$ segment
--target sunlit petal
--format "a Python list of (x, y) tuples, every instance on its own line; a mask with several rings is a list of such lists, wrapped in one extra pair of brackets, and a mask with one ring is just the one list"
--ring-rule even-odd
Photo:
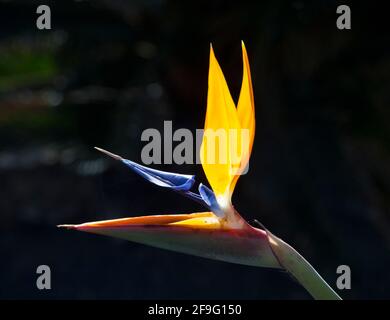
[[(241, 146), (238, 139), (234, 140), (230, 139), (230, 132), (235, 133), (238, 138), (241, 134), (240, 125), (235, 105), (231, 96), (222, 71), (215, 57), (212, 47), (211, 46), (210, 53), (209, 80), (208, 89), (207, 108), (203, 139), (200, 154), (202, 165), (208, 180), (217, 197), (221, 195), (228, 195), (230, 186), (234, 176), (234, 166), (238, 164), (235, 162), (233, 151), (239, 154), (241, 151)], [(235, 150), (231, 148), (231, 144), (235, 147)]]
[(241, 89), (237, 107), (237, 111), (240, 124), (242, 129), (248, 130), (248, 135), (249, 141), (246, 148), (242, 148), (242, 157), (241, 162), (240, 171), (234, 178), (231, 185), (231, 193), (233, 193), (234, 188), (237, 181), (240, 173), (244, 170), (248, 164), (251, 153), (254, 140), (255, 132), (255, 112), (254, 99), (251, 76), (250, 68), (247, 53), (244, 42), (242, 42), (243, 71), (243, 75)]

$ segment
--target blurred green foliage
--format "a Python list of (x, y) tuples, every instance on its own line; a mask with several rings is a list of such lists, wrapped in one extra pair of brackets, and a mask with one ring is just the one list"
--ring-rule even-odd
[(52, 52), (31, 50), (24, 48), (7, 48), (5, 49), (0, 49), (0, 90), (10, 90), (16, 87), (32, 85), (48, 80), (57, 74), (58, 70), (58, 67), (56, 63), (55, 58)]

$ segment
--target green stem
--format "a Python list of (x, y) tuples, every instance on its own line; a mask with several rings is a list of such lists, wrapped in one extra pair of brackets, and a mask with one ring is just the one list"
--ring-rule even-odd
[(342, 300), (340, 296), (333, 290), (313, 267), (310, 263), (293, 248), (281, 239), (275, 236), (266, 229), (268, 235), (271, 248), (282, 267), (287, 271), (311, 294), (314, 299), (323, 300)]

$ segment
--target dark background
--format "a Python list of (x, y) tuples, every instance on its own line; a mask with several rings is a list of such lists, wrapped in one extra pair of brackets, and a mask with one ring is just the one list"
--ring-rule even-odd
[[(52, 31), (40, 31), (35, 28), (37, 1), (0, 1), (0, 298), (83, 299), (213, 298), (220, 299), (311, 299), (304, 289), (282, 272), (219, 262), (170, 252), (109, 238), (57, 229), (55, 225), (148, 214), (195, 212), (203, 209), (195, 203), (174, 193), (149, 184), (123, 166), (94, 151), (93, 146), (100, 146), (139, 162), (143, 143), (139, 138), (145, 128), (162, 128), (164, 120), (173, 120), (173, 128), (203, 128), (206, 104), (209, 43), (213, 44), (235, 100), (239, 94), (242, 72), (240, 40), (245, 40), (250, 60), (255, 93), (257, 129), (249, 173), (240, 179), (233, 199), (236, 207), (248, 221), (259, 220), (303, 254), (334, 288), (337, 265), (348, 264), (352, 271), (352, 290), (339, 292), (346, 299), (390, 298), (390, 130), (388, 125), (390, 108), (388, 12), (376, 2), (299, 1), (235, 1), (102, 0), (98, 1), (45, 1), (52, 9)], [(36, 267), (42, 264), (50, 265), (52, 273), (52, 291), (39, 291), (36, 287)], [(336, 9), (338, 4), (350, 4), (352, 13), (352, 30), (338, 30)], [(197, 174), (197, 181), (206, 181), (200, 165), (163, 165), (154, 167), (169, 171)]]

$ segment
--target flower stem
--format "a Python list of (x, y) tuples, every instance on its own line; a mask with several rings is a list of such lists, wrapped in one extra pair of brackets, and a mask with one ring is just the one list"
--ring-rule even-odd
[(266, 230), (269, 238), (269, 242), (272, 249), (281, 266), (293, 276), (311, 295), (314, 299), (321, 300), (343, 300), (326, 282), (308, 261), (293, 248), (281, 239), (275, 236), (270, 231)]

